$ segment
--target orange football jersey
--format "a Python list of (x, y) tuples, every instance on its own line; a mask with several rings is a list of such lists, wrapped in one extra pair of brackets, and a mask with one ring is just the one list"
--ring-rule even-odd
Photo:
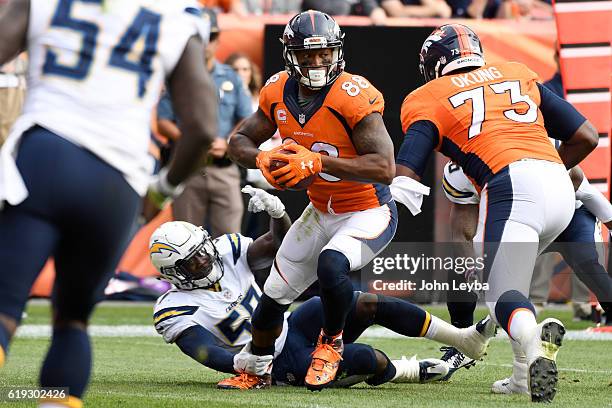
[(545, 130), (543, 116), (539, 108), (540, 94), (537, 84), (538, 76), (523, 64), (511, 62), (487, 65), (469, 72), (444, 76), (429, 82), (411, 93), (405, 98), (401, 110), (402, 127), (405, 134), (411, 124), (423, 120), (431, 121), (437, 128), (440, 136), (436, 149), (459, 164), (467, 175), (481, 188), (491, 174), (495, 174), (512, 162), (527, 158), (539, 159), (562, 163)]
[[(319, 91), (313, 100), (305, 108), (301, 108), (298, 102), (298, 81), (284, 72), (278, 72), (267, 81), (260, 94), (259, 107), (271, 121), (275, 123), (283, 140), (291, 140), (313, 151), (334, 157), (349, 158), (356, 157), (357, 153), (351, 139), (353, 128), (366, 116), (374, 112), (383, 113), (384, 101), (382, 94), (363, 77), (344, 72), (339, 77), (332, 85)], [(321, 172), (307, 190), (310, 201), (320, 211), (338, 214), (374, 208), (385, 204), (392, 199), (387, 185), (361, 183), (343, 180)]]

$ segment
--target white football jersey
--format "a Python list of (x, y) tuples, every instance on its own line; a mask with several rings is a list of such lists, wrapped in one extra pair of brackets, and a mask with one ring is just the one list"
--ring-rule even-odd
[(450, 160), (444, 167), (442, 184), (445, 195), (452, 202), (458, 204), (478, 204), (480, 200), (479, 194), (474, 186), (464, 173), (461, 167)]
[[(132, 187), (142, 196), (146, 191), (154, 163), (148, 152), (151, 132), (152, 111), (158, 100), (164, 80), (174, 69), (190, 36), (199, 35), (207, 40), (208, 30), (207, 23), (199, 15), (196, 0), (31, 0), (27, 45), (29, 59), (28, 76), (28, 91), (22, 115), (13, 128), (8, 148), (14, 157), (21, 134), (31, 126), (37, 124), (88, 150), (121, 172)], [(5, 199), (14, 204), (28, 195), (21, 183), (5, 180), (15, 174), (0, 174), (0, 200)], [(3, 162), (0, 171), (11, 173), (15, 168)], [(9, 155), (4, 153), (1, 160), (9, 159)]]
[[(254, 241), (239, 234), (225, 234), (214, 241), (224, 266), (224, 276), (214, 288), (185, 291), (174, 288), (159, 298), (154, 309), (154, 326), (167, 343), (173, 343), (184, 330), (195, 325), (200, 325), (216, 337), (218, 345), (229, 350), (238, 351), (251, 340), (251, 317), (261, 296), (261, 292), (255, 281), (253, 274), (247, 262), (247, 248)], [(281, 352), (286, 337), (287, 323), (285, 319), (282, 333), (276, 343), (276, 354)]]

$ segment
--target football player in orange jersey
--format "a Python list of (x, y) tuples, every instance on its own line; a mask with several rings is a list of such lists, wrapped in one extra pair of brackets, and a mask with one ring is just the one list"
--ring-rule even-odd
[[(264, 294), (252, 318), (252, 342), (247, 347), (254, 359), (273, 355), (275, 341), (282, 329), (283, 313), (302, 292), (318, 279), (324, 312), (324, 324), (305, 381), (310, 390), (319, 390), (331, 384), (335, 377), (343, 351), (342, 332), (351, 303), (353, 289), (347, 273), (364, 266), (392, 240), (397, 224), (397, 210), (391, 196), (389, 186), (395, 174), (393, 145), (382, 120), (384, 102), (382, 94), (363, 77), (344, 72), (343, 35), (336, 21), (327, 14), (315, 11), (306, 11), (293, 17), (287, 25), (282, 38), (286, 71), (273, 75), (261, 91), (259, 110), (249, 117), (229, 142), (229, 154), (237, 162), (247, 168), (259, 168), (271, 184), (278, 188), (292, 187), (305, 178), (316, 174), (316, 179), (308, 188), (310, 204), (285, 236), (264, 288)], [(285, 143), (281, 148), (292, 150), (295, 155), (281, 154), (278, 148), (271, 151), (260, 151), (257, 147), (278, 130)], [(269, 370), (252, 373), (253, 388), (266, 387)], [(288, 165), (270, 173), (269, 168), (270, 159), (287, 161)], [(224, 389), (231, 385), (231, 379), (223, 382)]]
[[(459, 164), (481, 195), (478, 226), (474, 240), (476, 249), (485, 259), (485, 273), (489, 286), (486, 299), (490, 314), (517, 344), (526, 357), (529, 368), (529, 384), (532, 401), (550, 402), (556, 393), (557, 371), (555, 359), (565, 331), (560, 321), (550, 318), (537, 325), (533, 306), (527, 297), (536, 256), (565, 229), (573, 215), (575, 198), (572, 183), (565, 169), (577, 165), (597, 144), (597, 134), (592, 125), (569, 104), (546, 89), (537, 80), (536, 74), (520, 63), (485, 64), (479, 38), (470, 28), (459, 24), (449, 24), (437, 28), (424, 42), (420, 55), (420, 67), (427, 84), (408, 94), (402, 106), (401, 117), (405, 139), (397, 159), (397, 175), (420, 180), (431, 152), (436, 149)], [(548, 135), (563, 141), (557, 153), (548, 139)]]

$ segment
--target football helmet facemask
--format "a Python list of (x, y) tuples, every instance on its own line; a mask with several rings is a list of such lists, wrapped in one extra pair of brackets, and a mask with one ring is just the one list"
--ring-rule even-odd
[(224, 268), (218, 252), (208, 232), (202, 228), (186, 222), (175, 221), (165, 223), (155, 230), (150, 239), (149, 247), (150, 257), (153, 264), (160, 273), (160, 278), (169, 282), (181, 290), (190, 290), (210, 287), (217, 283), (223, 276)]
[[(345, 66), (343, 50), (343, 44), (344, 34), (335, 20), (329, 15), (319, 11), (309, 10), (296, 15), (288, 23), (280, 40), (283, 44), (283, 55), (286, 71), (303, 85), (311, 89), (320, 89), (333, 83), (343, 71)], [(332, 58), (330, 62), (322, 65), (314, 66), (300, 65), (297, 58), (296, 51), (302, 50), (321, 49), (330, 48), (332, 52)]]
[(432, 32), (423, 44), (420, 53), (420, 63), (419, 68), (426, 82), (430, 81), (457, 70), (463, 69), (469, 67), (480, 67), (485, 65), (481, 43), (477, 34), (468, 27), (457, 23), (453, 23), (440, 26)]

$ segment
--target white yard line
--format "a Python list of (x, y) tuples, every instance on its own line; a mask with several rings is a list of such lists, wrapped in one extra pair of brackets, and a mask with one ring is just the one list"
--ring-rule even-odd
[[(157, 337), (158, 335), (153, 326), (145, 325), (92, 325), (89, 329), (90, 335), (94, 337)], [(17, 337), (24, 338), (39, 338), (48, 337), (51, 333), (51, 329), (49, 325), (30, 325), (26, 324), (19, 327), (17, 333)], [(582, 330), (569, 330), (566, 334), (565, 338), (569, 340), (583, 340), (612, 341), (612, 333), (599, 333), (589, 332)], [(368, 338), (406, 338), (384, 327), (369, 327), (361, 337)], [(494, 340), (506, 339), (507, 335), (501, 329)]]

